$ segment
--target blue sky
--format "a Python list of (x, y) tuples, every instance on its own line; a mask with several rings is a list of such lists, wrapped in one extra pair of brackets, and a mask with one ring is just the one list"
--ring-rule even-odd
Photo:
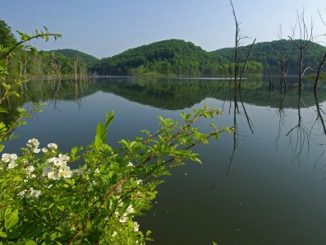
[[(4, 19), (13, 29), (29, 33), (36, 29), (41, 29), (45, 24), (51, 32), (60, 32), (64, 37), (60, 40), (46, 43), (38, 41), (31, 43), (38, 48), (42, 49), (73, 48), (100, 57), (111, 56), (127, 49), (160, 40), (174, 38), (183, 39), (194, 43), (209, 51), (233, 45), (234, 33), (234, 25), (228, 0), (92, 0), (1, 0), (0, 19)], [(234, 0), (238, 18), (241, 22), (242, 32), (258, 41), (265, 41), (277, 39), (277, 32), (279, 25), (282, 25), (284, 37), (290, 32), (290, 22), (295, 23), (296, 11), (304, 7), (307, 18), (313, 17), (314, 23), (314, 32), (319, 34), (326, 33), (326, 26), (323, 26), (318, 16), (318, 9), (326, 17), (326, 0)]]

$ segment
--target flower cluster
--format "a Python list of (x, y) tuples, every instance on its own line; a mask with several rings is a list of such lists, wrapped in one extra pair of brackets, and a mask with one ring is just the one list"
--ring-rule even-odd
[(57, 150), (58, 148), (57, 144), (53, 143), (49, 143), (47, 146), (49, 150), (53, 152)]
[(27, 145), (28, 148), (34, 153), (39, 153), (40, 151), (39, 147), (40, 143), (38, 140), (39, 139), (33, 138), (31, 139), (29, 139), (26, 145)]
[(42, 175), (47, 177), (50, 179), (54, 180), (58, 180), (62, 178), (70, 178), (72, 175), (72, 171), (68, 165), (67, 167), (67, 163), (70, 159), (69, 156), (63, 154), (59, 154), (59, 156), (50, 158), (47, 161), (47, 166), (43, 168), (43, 172)]
[(17, 155), (15, 154), (10, 154), (4, 153), (1, 158), (2, 162), (6, 163), (7, 165), (8, 163), (8, 169), (10, 169), (14, 168), (19, 165), (16, 163), (17, 157)]
[(36, 176), (36, 175), (32, 173), (35, 171), (35, 167), (31, 165), (28, 166), (24, 168), (24, 169), (28, 177), (33, 178), (37, 177)]
[(18, 193), (19, 196), (21, 197), (28, 196), (26, 197), (38, 198), (41, 194), (41, 190), (34, 190), (32, 187), (28, 190), (24, 190)]
[[(135, 210), (131, 204), (127, 207), (127, 208), (124, 214), (123, 213), (119, 219), (119, 222), (122, 223), (126, 223), (128, 220), (128, 216), (131, 214), (135, 213)], [(115, 215), (117, 217), (119, 217), (119, 214), (116, 210)], [(120, 205), (121, 207), (121, 204)]]

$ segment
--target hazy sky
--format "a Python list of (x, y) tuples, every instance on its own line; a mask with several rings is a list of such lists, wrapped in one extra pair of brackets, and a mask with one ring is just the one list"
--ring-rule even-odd
[[(98, 57), (105, 57), (113, 55), (130, 48), (160, 40), (174, 38), (183, 39), (194, 43), (209, 51), (224, 47), (229, 47), (233, 45), (234, 31), (234, 25), (228, 0), (83, 0), (1, 0), (0, 9), (0, 19), (4, 19), (14, 30), (18, 30), (28, 33), (45, 25), (50, 31), (62, 33), (63, 38), (55, 42), (51, 41), (45, 44), (39, 41), (33, 43), (37, 48), (44, 49), (72, 48), (89, 53)], [(282, 24), (284, 37), (288, 34), (290, 29), (290, 24), (295, 22), (297, 10), (301, 11), (304, 6), (307, 19), (314, 18), (314, 32), (319, 34), (326, 33), (326, 26), (322, 26), (317, 10), (321, 11), (326, 20), (326, 0), (234, 0), (238, 18), (242, 23), (242, 29), (243, 33), (260, 41), (264, 41), (277, 39), (278, 26)]]

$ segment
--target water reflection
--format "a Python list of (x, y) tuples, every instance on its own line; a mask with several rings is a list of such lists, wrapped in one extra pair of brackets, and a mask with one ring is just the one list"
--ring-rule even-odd
[[(278, 86), (279, 80), (270, 78), (264, 79), (258, 77), (241, 81), (241, 89), (233, 85), (233, 81), (229, 80), (175, 79), (169, 79), (163, 78), (159, 79), (128, 77), (115, 77), (113, 78), (103, 78), (87, 81), (78, 80), (68, 81), (57, 80), (47, 81), (30, 81), (24, 89), (23, 96), (11, 103), (10, 113), (6, 115), (1, 115), (3, 120), (7, 122), (15, 119), (17, 107), (29, 102), (38, 103), (46, 101), (56, 109), (58, 101), (72, 101), (76, 102), (80, 111), (83, 99), (100, 91), (117, 95), (128, 100), (163, 110), (182, 110), (193, 107), (208, 98), (213, 98), (223, 102), (222, 109), (232, 118), (231, 123), (235, 130), (233, 134), (233, 147), (226, 173), (229, 173), (236, 150), (239, 146), (238, 138), (241, 131), (240, 127), (247, 127), (250, 134), (254, 135), (254, 121), (246, 108), (247, 105), (262, 106), (266, 108), (275, 108), (278, 121), (278, 127), (274, 142), (277, 150), (280, 146), (280, 141), (284, 141), (284, 136), (288, 137), (294, 160), (300, 160), (305, 150), (308, 155), (312, 132), (319, 130), (320, 126), (326, 136), (326, 128), (324, 120), (325, 113), (321, 107), (326, 98), (326, 89), (325, 82), (320, 81), (320, 88), (318, 94), (312, 90), (312, 81), (305, 81), (305, 89), (295, 86), (297, 80), (288, 78), (287, 86), (279, 86), (281, 90), (273, 89)], [(302, 114), (302, 108), (311, 111), (312, 107), (316, 107), (316, 119), (315, 123), (305, 121)], [(291, 115), (291, 121), (295, 124), (287, 128), (290, 124), (286, 122), (288, 112), (294, 109), (297, 111), (297, 119), (294, 123)], [(245, 118), (245, 124), (238, 125), (239, 116)], [(281, 81), (281, 85), (285, 82)]]
[[(16, 140), (6, 145), (8, 151), (15, 152), (31, 137), (36, 137), (45, 143), (54, 141), (64, 150), (76, 144), (88, 144), (93, 140), (95, 124), (103, 118), (106, 111), (116, 111), (117, 116), (110, 129), (109, 142), (113, 144), (121, 138), (132, 138), (138, 136), (139, 131), (144, 128), (153, 131), (157, 129), (157, 116), (160, 115), (177, 119), (181, 110), (207, 105), (223, 108), (224, 114), (217, 121), (219, 126), (232, 126), (237, 129), (234, 134), (213, 142), (208, 146), (198, 148), (204, 163), (203, 167), (190, 165), (177, 169), (167, 182), (160, 186), (158, 201), (153, 210), (141, 219), (142, 229), (152, 229), (157, 244), (210, 244), (214, 240), (221, 244), (326, 244), (326, 236), (324, 230), (326, 223), (326, 182), (321, 182), (326, 175), (325, 143), (326, 145), (325, 128), (326, 82), (320, 81), (318, 93), (314, 94), (311, 81), (306, 81), (299, 94), (299, 88), (295, 86), (296, 80), (287, 79), (287, 89), (278, 90), (279, 79), (265, 81), (260, 78), (244, 80), (240, 90), (235, 90), (231, 81), (187, 79), (113, 78), (102, 78), (97, 80), (77, 83), (73, 81), (47, 82), (34, 81), (27, 84), (24, 96), (11, 103), (12, 109), (11, 114), (4, 119), (10, 120), (10, 115), (14, 116), (14, 108), (21, 105), (27, 106), (32, 102), (48, 102), (42, 112), (29, 119), (27, 125), (18, 129), (16, 133), (20, 135)], [(207, 127), (207, 120), (197, 127)]]

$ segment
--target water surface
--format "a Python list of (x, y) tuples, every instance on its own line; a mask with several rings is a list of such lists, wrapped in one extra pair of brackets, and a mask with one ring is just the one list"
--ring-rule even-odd
[[(158, 115), (178, 119), (180, 112), (207, 105), (224, 109), (224, 114), (215, 121), (218, 125), (234, 126), (238, 129), (236, 135), (223, 135), (219, 141), (212, 141), (210, 145), (201, 146), (196, 149), (201, 155), (204, 165), (189, 164), (174, 170), (172, 176), (166, 178), (166, 182), (159, 187), (159, 194), (152, 210), (139, 219), (143, 230), (153, 230), (154, 244), (211, 244), (214, 240), (220, 245), (247, 244), (326, 244), (326, 182), (325, 131), (323, 125), (324, 110), (326, 105), (326, 91), (324, 83), (315, 97), (308, 80), (299, 98), (298, 88), (290, 86), (286, 93), (280, 93), (277, 80), (271, 90), (268, 83), (258, 79), (247, 79), (242, 86), (241, 93), (235, 96), (230, 81), (190, 79), (103, 78), (88, 83), (68, 81), (59, 84), (52, 82), (29, 82), (27, 95), (15, 103), (29, 108), (32, 102), (46, 102), (42, 112), (33, 114), (25, 126), (20, 127), (15, 133), (18, 137), (6, 145), (6, 152), (16, 152), (29, 138), (36, 137), (44, 144), (55, 141), (64, 152), (74, 145), (85, 145), (92, 142), (96, 124), (104, 118), (105, 112), (116, 111), (116, 118), (110, 127), (108, 138), (111, 144), (116, 145), (120, 138), (132, 138), (139, 135), (141, 129), (157, 130), (158, 124)], [(210, 121), (202, 121), (196, 126), (206, 128)], [(16, 115), (13, 111), (6, 120), (10, 120)]]

